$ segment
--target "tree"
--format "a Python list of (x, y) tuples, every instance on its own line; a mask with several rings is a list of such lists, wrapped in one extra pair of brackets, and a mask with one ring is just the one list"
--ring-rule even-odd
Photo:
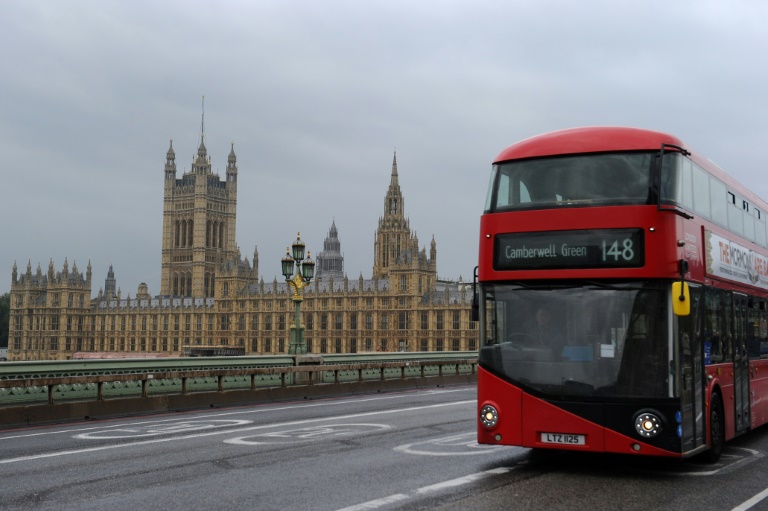
[(4, 348), (8, 346), (9, 332), (10, 301), (10, 293), (6, 293), (0, 296), (0, 348)]

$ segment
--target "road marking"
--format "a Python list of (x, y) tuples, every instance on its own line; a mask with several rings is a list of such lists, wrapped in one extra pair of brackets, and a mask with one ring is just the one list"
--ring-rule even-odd
[(198, 431), (219, 428), (239, 426), (243, 426), (247, 424), (252, 424), (253, 421), (247, 420), (231, 420), (214, 419), (212, 420), (179, 420), (173, 423), (153, 424), (145, 425), (140, 427), (107, 429), (103, 429), (79, 434), (74, 436), (75, 439), (85, 439), (106, 440), (130, 438), (135, 438), (175, 434), (193, 431)]
[(319, 422), (336, 421), (366, 417), (418, 411), (471, 404), (476, 402), (476, 399), (430, 405), (416, 406), (398, 409), (351, 414), (333, 417), (316, 418), (289, 422), (247, 427), (179, 436), (152, 439), (118, 444), (114, 444), (62, 451), (51, 452), (13, 458), (0, 459), (0, 464), (4, 464), (78, 454), (113, 449), (166, 442), (199, 438), (217, 435), (245, 432), (273, 428), (281, 428)]
[(360, 504), (348, 507), (338, 510), (339, 511), (363, 511), (377, 509), (384, 506), (410, 499), (409, 495), (401, 494), (395, 494), (379, 499), (373, 500)]
[[(753, 462), (765, 456), (762, 452), (748, 448), (738, 447), (731, 447), (726, 445), (726, 450), (732, 452), (723, 453), (721, 460), (718, 467), (711, 470), (695, 470), (695, 467), (690, 465), (691, 469), (682, 471), (685, 465), (680, 465), (680, 470), (667, 470), (665, 471), (653, 470), (653, 474), (660, 474), (672, 476), (687, 477), (700, 477), (726, 473), (742, 468), (742, 466)], [(746, 455), (735, 454), (731, 451), (746, 451)]]
[(363, 435), (390, 429), (391, 426), (383, 424), (333, 424), (331, 425), (320, 425), (290, 430), (285, 430), (224, 440), (224, 443), (240, 445), (267, 445), (300, 443), (336, 437), (345, 437)]
[(395, 447), (394, 450), (400, 452), (417, 455), (433, 456), (482, 455), (501, 450), (515, 449), (513, 447), (502, 445), (481, 445), (476, 442), (477, 435), (476, 431), (469, 432), (410, 444), (406, 444)]
[(765, 489), (760, 493), (736, 507), (735, 507), (730, 511), (745, 511), (750, 509), (757, 504), (763, 500), (768, 496), (768, 489)]
[[(189, 419), (208, 419), (212, 417), (224, 417), (238, 415), (309, 408), (334, 404), (347, 404), (378, 401), (413, 397), (414, 393), (428, 395), (471, 391), (475, 393), (475, 387), (456, 388), (424, 391), (406, 392), (389, 395), (344, 400), (324, 399), (320, 402), (301, 404), (295, 404), (247, 410), (231, 411), (195, 417)], [(61, 434), (72, 434), (73, 432), (98, 430), (110, 428), (123, 428), (127, 425), (133, 425), (154, 424), (163, 422), (178, 421), (178, 412), (174, 418), (144, 421), (129, 423), (122, 422), (111, 426), (102, 425), (82, 428), (39, 432), (7, 436), (0, 436), (0, 441), (21, 438)]]
[(422, 487), (410, 492), (394, 494), (386, 497), (339, 509), (338, 511), (361, 511), (377, 509), (393, 503), (422, 496), (431, 493), (457, 487), (494, 476), (507, 473), (519, 467), (500, 467), (498, 468), (476, 473), (446, 481)]

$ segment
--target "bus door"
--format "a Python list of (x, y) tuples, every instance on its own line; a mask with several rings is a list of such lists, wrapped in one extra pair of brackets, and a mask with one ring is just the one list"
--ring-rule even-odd
[(680, 377), (677, 383), (681, 400), (683, 452), (687, 452), (706, 444), (704, 401), (704, 368), (702, 339), (700, 335), (702, 307), (702, 290), (699, 286), (690, 285), (691, 299), (691, 312), (689, 316), (677, 316), (677, 347), (680, 372)]
[(746, 295), (734, 293), (734, 312), (733, 345), (732, 349), (734, 369), (734, 394), (735, 416), (735, 428), (737, 432), (742, 432), (750, 426), (749, 373), (749, 362), (747, 348), (746, 330), (748, 299)]

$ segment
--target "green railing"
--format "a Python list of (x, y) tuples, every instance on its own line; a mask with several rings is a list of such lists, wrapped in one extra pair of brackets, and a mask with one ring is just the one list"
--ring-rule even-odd
[(251, 390), (298, 385), (334, 384), (442, 376), (446, 374), (476, 374), (477, 352), (420, 352), (406, 353), (325, 354), (321, 356), (309, 355), (304, 362), (291, 356), (274, 356), (138, 359), (12, 362), (0, 364), (0, 407), (79, 401), (89, 401), (123, 397), (146, 397), (150, 395), (185, 395), (196, 392), (222, 392), (230, 390)]

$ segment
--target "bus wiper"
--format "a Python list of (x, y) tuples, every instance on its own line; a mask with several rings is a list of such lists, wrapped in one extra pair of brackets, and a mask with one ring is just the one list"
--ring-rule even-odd
[(564, 379), (562, 384), (564, 390), (567, 390), (569, 394), (574, 395), (590, 395), (594, 394), (595, 388), (593, 385), (573, 380), (566, 380)]
[(640, 286), (638, 287), (618, 286), (611, 284), (601, 282), (593, 281), (585, 281), (585, 283), (594, 287), (588, 287), (587, 290), (603, 289), (607, 289), (621, 291), (631, 290), (634, 291), (641, 291), (647, 288)]

